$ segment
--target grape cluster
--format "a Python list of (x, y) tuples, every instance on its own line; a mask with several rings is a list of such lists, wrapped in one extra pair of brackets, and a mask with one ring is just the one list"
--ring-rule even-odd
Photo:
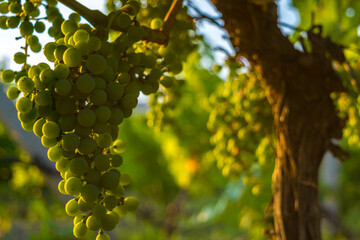
[[(124, 151), (124, 142), (118, 139), (118, 126), (126, 118), (130, 117), (137, 104), (140, 91), (147, 95), (156, 92), (161, 82), (165, 86), (172, 78), (167, 75), (179, 73), (182, 68), (181, 61), (176, 60), (176, 55), (169, 61), (165, 52), (156, 45), (140, 41), (147, 32), (136, 21), (136, 15), (140, 5), (135, 1), (129, 1), (126, 8), (134, 11), (118, 12), (109, 17), (122, 29), (116, 41), (108, 42), (108, 29), (93, 29), (87, 24), (79, 24), (80, 16), (75, 13), (71, 14), (68, 20), (64, 20), (55, 6), (54, 2), (49, 0), (47, 7), (47, 18), (53, 25), (48, 32), (56, 40), (46, 44), (43, 49), (45, 57), (55, 64), (53, 68), (44, 62), (31, 66), (26, 64), (27, 46), (32, 46), (32, 30), (21, 35), (26, 39), (25, 53), (15, 54), (15, 63), (23, 64), (22, 71), (5, 70), (1, 74), (2, 81), (8, 83), (15, 82), (16, 86), (9, 88), (7, 94), (10, 99), (17, 99), (22, 94), (16, 103), (19, 119), (24, 129), (30, 131), (40, 138), (43, 145), (48, 148), (48, 159), (56, 163), (56, 167), (63, 179), (58, 186), (60, 193), (75, 197), (64, 206), (67, 214), (74, 217), (74, 235), (78, 238), (85, 236), (88, 230), (95, 231), (99, 230), (97, 240), (110, 238), (102, 231), (112, 231), (126, 211), (136, 211), (140, 202), (134, 197), (124, 197), (124, 186), (130, 183), (130, 176), (116, 169), (122, 165), (123, 159), (119, 154)], [(24, 18), (21, 24), (29, 21)], [(25, 7), (20, 5), (20, 10)]]
[(237, 75), (237, 79), (232, 79), (224, 83), (219, 90), (210, 97), (210, 114), (208, 124), (208, 128), (213, 134), (210, 141), (214, 147), (213, 152), (217, 159), (218, 166), (222, 171), (223, 175), (228, 176), (237, 176), (243, 171), (248, 171), (254, 162), (258, 161), (262, 165), (268, 158), (272, 159), (274, 154), (271, 148), (270, 142), (268, 138), (272, 135), (272, 115), (271, 108), (266, 99), (263, 87), (257, 78), (253, 74), (244, 74)]

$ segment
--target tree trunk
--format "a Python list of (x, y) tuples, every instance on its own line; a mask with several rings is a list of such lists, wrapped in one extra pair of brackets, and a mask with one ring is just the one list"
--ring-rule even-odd
[(277, 10), (275, 4), (270, 4), (265, 7), (253, 4), (246, 0), (211, 0), (222, 14), (225, 24), (225, 28), (229, 33), (230, 39), (236, 52), (237, 58), (243, 57), (247, 58), (263, 83), (266, 85), (267, 98), (272, 106), (277, 142), (277, 155), (273, 179), (274, 217), (275, 239), (288, 240), (321, 240), (321, 234), (320, 225), (321, 215), (318, 202), (318, 175), (319, 167), (325, 151), (329, 149), (331, 138), (340, 138), (343, 123), (337, 116), (336, 109), (330, 97), (330, 93), (345, 91), (341, 80), (332, 68), (331, 60), (326, 57), (327, 49), (321, 44), (313, 47), (312, 53), (298, 51), (281, 32), (277, 25)]

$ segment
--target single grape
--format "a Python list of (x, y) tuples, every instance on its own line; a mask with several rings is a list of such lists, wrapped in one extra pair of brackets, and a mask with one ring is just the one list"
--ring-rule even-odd
[(30, 112), (30, 111), (32, 108), (32, 101), (27, 97), (21, 97), (16, 103), (16, 108), (18, 112), (22, 113), (26, 113)]
[(20, 64), (24, 64), (26, 61), (26, 56), (25, 54), (21, 52), (18, 52), (14, 54), (14, 58), (13, 58), (15, 63)]
[(94, 78), (87, 74), (80, 76), (76, 81), (76, 86), (78, 90), (82, 93), (87, 94), (91, 93), (94, 90), (95, 86), (95, 82)]
[(96, 204), (92, 209), (92, 215), (98, 219), (103, 219), (106, 214), (107, 210), (106, 209), (103, 205), (99, 204)]
[(112, 82), (107, 85), (106, 91), (108, 98), (109, 98), (115, 101), (120, 99), (122, 96), (124, 91), (122, 85), (116, 82)]
[[(72, 200), (69, 200), (65, 206), (66, 213), (70, 216), (75, 216), (80, 213), (80, 208), (79, 210), (78, 202), (74, 199), (70, 199)], [(69, 180), (67, 180), (65, 184), (65, 191), (68, 192), (66, 189), (66, 186)]]
[(86, 221), (86, 225), (89, 230), (94, 231), (98, 230), (99, 229), (101, 225), (101, 221), (97, 218), (93, 216), (89, 216)]
[(89, 109), (84, 109), (80, 110), (77, 117), (78, 123), (82, 126), (86, 127), (90, 127), (94, 124), (96, 120), (96, 116), (94, 112), (95, 111), (93, 111)]
[(130, 184), (131, 182), (131, 176), (127, 173), (122, 173), (120, 177), (120, 183), (122, 186), (126, 186)]
[(64, 115), (68, 115), (72, 113), (76, 112), (76, 103), (73, 99), (65, 97), (62, 97), (58, 99), (55, 105), (56, 110), (59, 114)]
[(57, 143), (57, 139), (55, 138), (49, 138), (44, 135), (41, 138), (41, 142), (44, 147), (49, 148), (55, 146)]
[(100, 186), (101, 186), (106, 189), (111, 190), (115, 189), (118, 185), (120, 180), (119, 176), (115, 173), (111, 171), (109, 171), (104, 173), (103, 173), (100, 180)]
[(33, 107), (29, 112), (25, 113), (20, 113), (19, 111), (18, 116), (18, 117), (21, 122), (27, 123), (34, 122), (37, 118), (39, 114), (37, 110), (37, 107)]
[(111, 109), (111, 116), (109, 120), (109, 124), (116, 125), (118, 125), (123, 121), (124, 117), (123, 113), (119, 108), (115, 107)]
[(89, 137), (83, 137), (85, 138), (81, 138), (80, 141), (78, 149), (81, 154), (87, 155), (92, 153), (97, 149), (97, 145), (95, 140), (93, 138)]
[(1, 72), (1, 78), (4, 83), (9, 83), (13, 82), (13, 81), (15, 77), (15, 73), (11, 70), (5, 70)]
[(92, 129), (89, 127), (85, 127), (79, 124), (77, 124), (75, 128), (75, 133), (79, 135), (81, 137), (87, 137), (92, 133)]
[(22, 37), (23, 35), (23, 37), (31, 35), (33, 32), (34, 28), (32, 23), (28, 21), (23, 21), (20, 26), (20, 33)]
[(83, 212), (87, 212), (91, 210), (93, 205), (92, 203), (85, 202), (83, 198), (80, 198), (78, 202), (79, 204), (80, 210)]
[(54, 69), (54, 74), (57, 79), (64, 79), (68, 77), (70, 73), (70, 71), (67, 65), (60, 63), (56, 65)]
[(98, 234), (96, 238), (96, 240), (111, 240), (109, 235), (103, 232), (102, 232)]
[(69, 67), (75, 67), (79, 65), (81, 63), (82, 59), (81, 53), (78, 49), (69, 47), (64, 53), (63, 58), (64, 63)]
[(109, 133), (105, 133), (103, 134), (98, 134), (95, 138), (97, 145), (102, 148), (106, 148), (110, 147), (112, 140), (112, 138), (110, 134)]
[(75, 13), (71, 13), (69, 16), (69, 20), (71, 20), (75, 22), (79, 22), (81, 17), (80, 16), (79, 14), (74, 12)]
[(25, 93), (29, 93), (33, 91), (34, 89), (34, 85), (35, 87), (34, 83), (31, 78), (27, 77), (28, 76), (25, 76), (21, 77), (17, 83), (17, 85), (20, 91), (24, 92)]
[(64, 35), (65, 35), (70, 32), (75, 32), (78, 28), (77, 23), (75, 21), (71, 20), (65, 20), (67, 21), (63, 21), (61, 25), (61, 30)]
[(80, 141), (79, 137), (75, 134), (74, 133), (70, 133), (62, 136), (61, 144), (64, 150), (69, 151), (74, 151), (79, 145)]
[(36, 32), (41, 33), (45, 31), (45, 24), (43, 22), (37, 21), (34, 26)]
[(116, 18), (116, 22), (119, 27), (124, 30), (125, 30), (130, 27), (131, 23), (131, 18), (126, 14), (119, 14)]
[(60, 129), (58, 124), (57, 123), (52, 121), (48, 121), (43, 125), (42, 130), (43, 134), (48, 138), (54, 138), (58, 137), (60, 133)]
[(101, 172), (106, 171), (110, 168), (110, 160), (108, 155), (106, 155), (100, 154), (95, 157), (94, 164), (95, 168)]
[(10, 28), (17, 28), (20, 22), (20, 18), (16, 16), (12, 16), (14, 17), (9, 17), (6, 22), (7, 27)]
[(98, 51), (101, 47), (101, 41), (98, 37), (92, 36), (91, 36), (88, 42), (88, 47), (90, 52)]
[(52, 103), (52, 99), (49, 91), (39, 91), (35, 96), (35, 103), (39, 106), (47, 106), (51, 104)]
[(87, 173), (86, 176), (86, 180), (89, 184), (90, 183), (97, 185), (100, 182), (101, 176), (100, 170), (99, 172), (98, 170), (93, 168), (94, 169), (90, 169)]
[(75, 43), (80, 41), (88, 43), (87, 42), (89, 41), (90, 37), (89, 33), (87, 33), (89, 32), (83, 29), (80, 29), (78, 30), (74, 33), (74, 39)]
[(123, 158), (119, 155), (111, 155), (110, 159), (110, 163), (111, 167), (117, 167), (121, 166), (123, 162)]
[(64, 60), (63, 59), (64, 52), (68, 49), (68, 47), (64, 45), (60, 45), (56, 47), (53, 53), (56, 60), (60, 61)]
[(70, 114), (68, 115), (64, 115), (59, 118), (59, 125), (61, 130), (65, 132), (74, 130), (76, 126), (77, 122), (77, 119), (75, 114)]
[(22, 122), (21, 121), (21, 125), (25, 131), (32, 131), (34, 123), (35, 123), (35, 119), (34, 121), (26, 123)]
[(107, 213), (101, 220), (101, 228), (106, 231), (110, 231), (114, 229), (116, 226), (118, 222), (116, 221), (118, 220), (114, 215)]
[(161, 83), (164, 87), (168, 88), (172, 87), (174, 83), (174, 79), (172, 77), (166, 76), (162, 76), (160, 79), (160, 85)]
[(113, 143), (112, 148), (114, 151), (114, 152), (118, 153), (122, 153), (125, 152), (126, 148), (126, 144), (123, 140), (119, 139), (118, 139)]
[(37, 120), (34, 125), (33, 130), (34, 134), (39, 137), (42, 137), (43, 135), (42, 128), (45, 123), (46, 123), (46, 119), (45, 118), (41, 118)]
[(137, 209), (139, 206), (139, 201), (136, 197), (130, 196), (131, 197), (126, 197), (124, 200), (124, 208), (128, 211), (133, 211), (137, 210)]
[(7, 97), (12, 100), (14, 100), (18, 98), (18, 97), (21, 92), (17, 87), (10, 87), (7, 91)]
[(69, 164), (69, 169), (77, 176), (81, 176), (85, 174), (88, 171), (89, 167), (89, 166), (85, 159), (80, 157), (77, 157), (72, 159)]
[(84, 200), (85, 201), (91, 203), (95, 201), (98, 197), (99, 193), (99, 190), (97, 186), (93, 184), (87, 184), (83, 186), (81, 191), (81, 195)]
[(58, 185), (58, 188), (59, 192), (65, 195), (67, 194), (64, 187), (65, 185), (65, 180), (61, 180)]
[(70, 82), (66, 79), (58, 79), (55, 84), (54, 89), (56, 93), (62, 96), (67, 96), (71, 91), (72, 86)]
[(104, 206), (109, 210), (111, 210), (116, 207), (119, 201), (118, 200), (114, 195), (107, 195), (104, 199)]
[(110, 107), (105, 106), (101, 106), (97, 108), (96, 108), (94, 112), (95, 112), (97, 121), (105, 122), (109, 120), (111, 116), (112, 113), (110, 109), (108, 108)]
[[(64, 172), (68, 170), (69, 164), (69, 160), (65, 158), (62, 158), (56, 162), (55, 166), (58, 172)], [(65, 182), (64, 183), (65, 185)]]
[(136, 107), (136, 106), (138, 102), (137, 96), (135, 94), (127, 93), (126, 94), (125, 93), (121, 99), (121, 105), (128, 108), (132, 108)]
[(56, 162), (57, 161), (63, 158), (62, 154), (62, 150), (60, 146), (56, 145), (54, 146), (49, 148), (47, 154), (48, 157), (50, 161)]
[(42, 83), (43, 82), (45, 84), (49, 84), (54, 82), (56, 78), (55, 77), (54, 71), (50, 69), (46, 69), (42, 70), (39, 76)]
[(87, 232), (87, 228), (85, 223), (81, 221), (75, 225), (73, 229), (73, 233), (76, 238), (81, 238), (85, 236)]
[(105, 91), (100, 89), (96, 89), (91, 93), (90, 98), (90, 102), (98, 106), (100, 106), (105, 104), (107, 100), (107, 95)]
[(75, 225), (81, 221), (85, 220), (87, 218), (87, 214), (81, 213), (80, 213), (75, 216), (73, 221), (74, 225)]
[(68, 194), (76, 196), (77, 195), (80, 193), (82, 185), (82, 182), (80, 178), (76, 177), (71, 177), (67, 179), (65, 185), (65, 190)]
[(94, 74), (100, 74), (106, 70), (107, 63), (104, 57), (98, 54), (93, 54), (89, 56), (86, 62), (86, 66), (89, 71)]

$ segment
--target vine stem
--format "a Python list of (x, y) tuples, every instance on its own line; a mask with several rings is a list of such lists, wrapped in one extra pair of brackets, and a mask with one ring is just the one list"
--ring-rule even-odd
[[(160, 44), (166, 45), (168, 41), (169, 35), (175, 21), (176, 16), (181, 9), (183, 0), (174, 0), (171, 6), (164, 19), (164, 27), (160, 30), (154, 30), (147, 27), (143, 27), (146, 31), (146, 36), (143, 40)], [(75, 0), (56, 0), (59, 2), (73, 10), (79, 14), (87, 20), (91, 24), (95, 27), (102, 26), (104, 27), (108, 25), (109, 20), (107, 16), (98, 10), (92, 10)], [(111, 29), (116, 30), (122, 30), (115, 20), (111, 25)]]

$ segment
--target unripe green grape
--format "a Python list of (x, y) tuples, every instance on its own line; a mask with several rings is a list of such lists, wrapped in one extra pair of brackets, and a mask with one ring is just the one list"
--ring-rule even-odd
[(46, 69), (42, 70), (39, 76), (42, 83), (43, 82), (45, 84), (49, 84), (54, 82), (55, 80), (55, 75), (53, 70), (49, 69)]
[(66, 79), (58, 79), (55, 84), (54, 89), (56, 93), (62, 96), (67, 96), (71, 91), (72, 86), (70, 82)]
[(62, 97), (58, 99), (55, 105), (56, 109), (57, 112), (62, 115), (68, 115), (75, 112), (76, 110), (76, 104), (73, 99), (64, 97)]
[(80, 210), (83, 212), (87, 212), (91, 210), (93, 205), (92, 203), (85, 202), (83, 198), (80, 198), (78, 202), (79, 204)]
[(90, 169), (87, 173), (85, 178), (87, 182), (93, 184), (97, 185), (100, 181), (101, 177), (101, 172), (96, 169)]
[(63, 149), (62, 150), (62, 154), (64, 158), (70, 159), (75, 157), (75, 151), (67, 151)]
[(118, 108), (115, 107), (111, 109), (111, 116), (109, 120), (109, 124), (114, 125), (118, 125), (123, 121), (124, 117), (123, 112)]
[(27, 123), (21, 122), (21, 125), (25, 131), (32, 131), (34, 123), (36, 122), (35, 121)]
[(119, 63), (116, 57), (112, 56), (110, 56), (106, 59), (107, 65), (109, 65), (111, 67), (114, 72), (118, 72), (118, 65)]
[(118, 137), (118, 135), (119, 129), (117, 125), (111, 125), (110, 128), (110, 134), (112, 138), (113, 139), (117, 139)]
[(155, 82), (146, 82), (141, 85), (141, 92), (142, 90), (143, 94), (148, 95), (154, 93), (156, 93), (159, 88), (159, 83)]
[(48, 116), (51, 112), (52, 111), (53, 111), (51, 107), (52, 106), (48, 106), (42, 107), (43, 106), (38, 106), (38, 110), (39, 114), (40, 117), (44, 117)]
[(126, 186), (130, 184), (131, 182), (131, 176), (127, 173), (122, 173), (120, 177), (120, 183), (122, 186)]
[(109, 133), (106, 133), (102, 134), (98, 134), (95, 139), (97, 144), (100, 148), (107, 148), (111, 145), (112, 139), (111, 135)]
[(43, 134), (48, 138), (55, 138), (59, 136), (60, 130), (59, 126), (56, 122), (50, 121), (49, 121), (45, 123), (42, 128)]
[(124, 195), (125, 191), (124, 187), (120, 185), (118, 186), (114, 189), (111, 191), (116, 197), (120, 198)]
[(38, 37), (34, 35), (31, 35), (27, 37), (27, 43), (30, 45), (34, 45), (39, 43), (39, 41)]
[(82, 182), (80, 178), (76, 177), (70, 177), (70, 178), (66, 180), (65, 185), (65, 190), (68, 194), (76, 196), (77, 195), (80, 193), (82, 185)]
[(140, 54), (135, 53), (132, 53), (128, 54), (128, 60), (129, 64), (134, 65), (139, 65), (141, 61), (141, 57)]
[(49, 22), (53, 22), (60, 14), (59, 15), (59, 10), (55, 7), (47, 7), (46, 11), (47, 19)]
[(43, 22), (37, 21), (34, 26), (36, 32), (41, 33), (43, 33), (45, 30), (45, 24)]
[(147, 75), (146, 80), (146, 81), (153, 82), (157, 82), (159, 81), (161, 76), (162, 76), (162, 73), (160, 69), (158, 68), (153, 68), (150, 73), (150, 74)]
[(95, 168), (101, 172), (106, 171), (110, 168), (110, 163), (109, 156), (107, 155), (100, 154), (95, 157), (94, 164)]
[(19, 90), (25, 93), (29, 93), (33, 91), (34, 89), (34, 83), (31, 78), (27, 77), (28, 76), (25, 76), (21, 77), (17, 83)]
[(17, 99), (19, 95), (22, 92), (16, 87), (11, 87), (7, 90), (7, 94), (6, 92), (8, 98), (12, 100), (13, 100)]
[[(112, 113), (110, 109), (106, 106), (101, 106), (97, 108), (96, 108), (94, 112), (95, 112), (97, 121), (105, 122), (109, 120), (111, 116)], [(121, 111), (120, 109), (117, 110)]]
[(92, 184), (87, 184), (83, 186), (81, 191), (81, 195), (85, 202), (91, 203), (97, 200), (99, 194), (99, 190), (96, 185)]
[(74, 34), (74, 39), (75, 43), (81, 41), (86, 43), (89, 42), (90, 36), (88, 32), (89, 31), (87, 31), (83, 29), (81, 29), (77, 30)]
[(61, 147), (56, 145), (57, 146), (54, 146), (48, 149), (47, 155), (49, 159), (49, 160), (55, 162), (63, 158), (62, 154), (62, 150)]
[(86, 219), (87, 218), (87, 214), (81, 213), (80, 213), (78, 214), (74, 217), (73, 224), (74, 222), (74, 226), (75, 225), (80, 222)]
[(142, 27), (136, 26), (130, 26), (128, 30), (128, 36), (130, 41), (136, 42), (140, 41), (143, 37), (145, 33), (144, 34), (144, 29), (140, 28)]
[(105, 90), (107, 85), (104, 79), (103, 79), (99, 77), (94, 77), (95, 83), (95, 88), (98, 89)]
[(67, 21), (63, 21), (63, 23), (61, 25), (61, 30), (64, 35), (65, 35), (70, 32), (74, 32), (77, 31), (78, 27), (76, 22), (71, 20), (65, 20)]
[(57, 79), (64, 79), (68, 77), (70, 73), (70, 71), (67, 65), (60, 63), (56, 65), (54, 69), (54, 74)]
[(7, 2), (3, 2), (1, 3), (0, 4), (0, 13), (5, 14), (9, 12), (9, 3)]
[(68, 47), (64, 45), (60, 45), (56, 47), (53, 53), (54, 56), (56, 60), (60, 61), (64, 59), (63, 58), (64, 53), (68, 48)]
[(106, 57), (112, 53), (112, 50), (113, 52), (112, 46), (108, 41), (104, 40), (101, 43), (100, 53), (104, 56)]
[(41, 70), (47, 69), (50, 69), (50, 66), (46, 63), (42, 62), (37, 65)]
[(40, 43), (36, 43), (38, 44), (30, 45), (30, 47), (31, 51), (37, 53), (41, 51), (42, 47)]
[(123, 162), (123, 158), (119, 155), (111, 155), (110, 159), (110, 163), (111, 167), (119, 167), (121, 166)]
[(86, 225), (89, 230), (94, 231), (98, 230), (100, 228), (101, 222), (99, 219), (93, 216), (89, 216), (86, 221)]
[(131, 197), (126, 197), (124, 200), (124, 205), (123, 203), (124, 208), (128, 211), (133, 211), (137, 210), (137, 209), (139, 206), (139, 201), (136, 197), (130, 196)]
[(75, 48), (79, 50), (82, 56), (87, 55), (89, 52), (89, 48), (86, 42), (78, 41), (80, 42), (76, 42), (74, 46), (75, 46)]
[(88, 42), (89, 53), (90, 52), (92, 52), (100, 50), (101, 46), (101, 41), (98, 37), (92, 36), (91, 36)]
[(49, 91), (39, 91), (35, 96), (35, 103), (40, 106), (47, 106), (51, 104), (52, 103), (52, 99)]
[(112, 68), (110, 67), (112, 66), (106, 65), (106, 67), (105, 71), (100, 74), (99, 76), (103, 78), (105, 81), (109, 82), (113, 82), (115, 80), (116, 76), (116, 75)]
[(104, 200), (104, 206), (109, 210), (111, 210), (116, 207), (119, 201), (118, 200), (114, 195), (107, 195)]
[(55, 138), (49, 138), (44, 135), (41, 138), (41, 142), (44, 147), (49, 148), (55, 146), (57, 143), (57, 139)]
[(131, 93), (137, 96), (139, 96), (140, 86), (139, 82), (137, 81), (132, 81), (127, 84), (125, 89), (125, 93)]
[(75, 174), (70, 171), (66, 171), (64, 175), (64, 179), (67, 180), (71, 178), (72, 177), (73, 177), (77, 178)]
[(106, 189), (110, 190), (115, 189), (118, 185), (120, 180), (119, 176), (115, 173), (110, 171), (103, 173), (100, 180), (100, 186)]
[[(69, 200), (65, 206), (66, 213), (70, 216), (75, 216), (80, 213), (80, 209), (79, 208), (78, 203), (75, 199), (71, 199), (70, 202)], [(68, 181), (68, 179), (65, 184), (65, 190), (67, 193), (66, 189), (66, 185)]]
[(4, 83), (9, 83), (13, 82), (15, 77), (15, 73), (11, 70), (5, 70), (1, 72), (1, 78)]
[(88, 171), (89, 167), (89, 166), (85, 159), (80, 157), (79, 157), (72, 159), (69, 164), (69, 169), (77, 176), (81, 176), (85, 174)]
[(69, 47), (64, 53), (63, 58), (64, 63), (69, 67), (75, 67), (79, 65), (81, 63), (82, 59), (81, 53), (78, 49)]
[(76, 126), (77, 122), (77, 119), (75, 114), (70, 114), (68, 115), (64, 115), (59, 118), (59, 124), (60, 128), (63, 132), (70, 131), (74, 130)]
[(92, 126), (94, 133), (102, 134), (104, 133), (108, 133), (110, 130), (109, 126), (106, 122), (96, 121), (94, 125)]
[(78, 123), (82, 126), (86, 127), (90, 127), (94, 124), (96, 120), (96, 116), (94, 112), (95, 111), (93, 111), (89, 109), (84, 109), (80, 110), (77, 117)]
[(65, 185), (65, 180), (61, 180), (58, 185), (58, 188), (59, 192), (65, 195), (67, 194), (64, 187)]
[(90, 98), (90, 102), (98, 106), (100, 106), (105, 104), (107, 100), (107, 95), (105, 91), (100, 89), (96, 89), (91, 93)]
[(123, 140), (119, 139), (118, 139), (113, 143), (112, 148), (114, 151), (114, 152), (118, 153), (122, 153), (125, 152), (126, 148), (126, 144)]
[(123, 72), (118, 75), (116, 80), (121, 84), (128, 84), (126, 83), (130, 82), (130, 77), (129, 73), (125, 72)]
[(45, 116), (48, 121), (57, 122), (58, 122), (58, 120), (60, 116), (60, 114), (55, 110), (50, 110), (48, 114)]
[(20, 33), (22, 37), (23, 35), (23, 37), (31, 35), (33, 32), (34, 28), (32, 23), (28, 21), (23, 21), (20, 26)]
[(121, 72), (126, 72), (130, 71), (130, 66), (128, 62), (126, 61), (119, 61), (118, 71)]
[(81, 138), (80, 141), (78, 148), (79, 152), (82, 154), (87, 155), (92, 153), (97, 149), (97, 145), (95, 140), (93, 138), (89, 137), (83, 137), (85, 138)]
[(17, 28), (20, 22), (20, 18), (16, 16), (12, 16), (14, 17), (9, 17), (6, 22), (7, 27), (10, 28)]
[(71, 13), (69, 16), (69, 20), (71, 20), (75, 22), (79, 22), (81, 18), (79, 14), (74, 12), (75, 13)]
[(33, 3), (31, 2), (25, 2), (23, 6), (22, 7), (23, 11), (24, 9), (25, 14), (29, 15), (36, 9)]
[(37, 119), (38, 115), (38, 112), (36, 107), (33, 107), (29, 112), (25, 113), (20, 113), (19, 111), (18, 116), (18, 117), (21, 122), (28, 123), (33, 122)]
[(74, 236), (78, 238), (81, 238), (85, 236), (87, 232), (87, 228), (85, 223), (81, 221), (82, 222), (77, 223), (74, 227), (73, 232)]
[(46, 85), (45, 83), (41, 82), (39, 75), (35, 75), (33, 78), (33, 81), (36, 89), (39, 90), (45, 90), (47, 86)]
[(94, 90), (95, 86), (95, 82), (94, 78), (87, 74), (81, 76), (76, 80), (76, 84), (75, 82), (77, 88), (81, 93), (88, 94), (92, 92)]
[(181, 61), (175, 61), (168, 66), (169, 67), (169, 71), (173, 73), (174, 74), (179, 74), (182, 70), (182, 65)]
[(92, 133), (92, 129), (89, 127), (85, 127), (79, 124), (77, 124), (75, 128), (75, 133), (81, 137), (87, 137)]
[(116, 226), (118, 222), (116, 221), (118, 220), (114, 215), (107, 213), (101, 220), (101, 228), (106, 231), (110, 231), (114, 229)]
[(136, 95), (130, 93), (126, 93), (121, 99), (121, 105), (128, 108), (132, 108), (136, 107), (136, 106), (138, 102), (137, 97)]
[(87, 69), (92, 73), (95, 74), (100, 74), (106, 70), (107, 63), (104, 57), (98, 54), (93, 54), (88, 57), (86, 64)]
[(18, 52), (14, 54), (14, 58), (13, 58), (15, 62), (15, 63), (20, 64), (22, 64), (26, 62), (26, 56), (25, 54), (21, 52)]
[(73, 151), (78, 147), (80, 142), (79, 138), (76, 134), (72, 133), (67, 134), (62, 136), (61, 144), (64, 150), (69, 151)]
[(163, 25), (163, 20), (159, 18), (154, 18), (151, 22), (150, 27), (151, 25), (151, 29), (160, 29)]
[(30, 67), (29, 72), (28, 70), (28, 75), (32, 80), (37, 74), (38, 76), (41, 72), (41, 71), (40, 67), (39, 67), (35, 65), (35, 66)]
[(11, 13), (15, 13), (16, 14), (20, 12), (21, 11), (21, 7), (22, 7), (20, 3), (16, 2), (12, 2), (12, 4), (11, 2), (8, 8)]
[(30, 112), (30, 111), (32, 108), (32, 101), (27, 97), (21, 97), (16, 103), (16, 108), (18, 112), (22, 113), (26, 113)]
[(58, 172), (64, 172), (68, 170), (69, 164), (69, 160), (65, 158), (62, 158), (56, 162), (55, 166)]
[(131, 20), (129, 16), (125, 14), (121, 14), (123, 13), (119, 14), (116, 18), (117, 27), (118, 25), (121, 29), (125, 30), (130, 27), (131, 23)]
[(122, 86), (118, 83), (116, 82), (112, 82), (108, 84), (106, 90), (108, 98), (109, 98), (115, 101), (120, 99), (122, 96), (124, 91)]
[(0, 28), (6, 30), (4, 29), (8, 29), (8, 27), (6, 23), (8, 18), (7, 16), (0, 16)]
[(111, 240), (109, 235), (103, 232), (102, 232), (98, 234), (96, 238), (96, 240)]
[(172, 77), (166, 76), (162, 76), (160, 79), (160, 85), (161, 83), (164, 87), (168, 88), (172, 87), (174, 83), (174, 79)]
[(42, 128), (43, 126), (46, 122), (45, 118), (42, 118), (38, 119), (35, 123), (33, 127), (33, 131), (36, 136), (41, 137), (43, 136)]
[(95, 205), (92, 209), (92, 215), (98, 219), (100, 219), (100, 220), (104, 218), (106, 214), (107, 210), (106, 209), (103, 205), (99, 204)]
[(54, 42), (51, 42), (47, 43), (44, 47), (43, 52), (45, 56), (50, 62), (54, 62), (56, 60), (54, 54), (55, 49), (57, 48), (57, 44)]

